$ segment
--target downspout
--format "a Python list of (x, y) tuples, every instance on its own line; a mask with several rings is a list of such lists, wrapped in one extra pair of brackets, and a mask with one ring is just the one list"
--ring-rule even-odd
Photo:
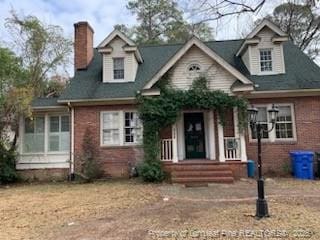
[(70, 124), (71, 128), (70, 135), (70, 146), (69, 157), (70, 161), (69, 174), (69, 180), (72, 181), (75, 179), (74, 164), (74, 109), (71, 105), (69, 101), (68, 103), (68, 108), (71, 116), (70, 119)]

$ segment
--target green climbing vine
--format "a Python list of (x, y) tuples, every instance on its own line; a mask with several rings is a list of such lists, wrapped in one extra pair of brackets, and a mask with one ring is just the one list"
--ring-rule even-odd
[(179, 90), (168, 87), (167, 80), (163, 79), (157, 86), (162, 93), (158, 96), (147, 96), (137, 95), (137, 99), (139, 104), (139, 114), (143, 123), (144, 131), (143, 136), (144, 160), (140, 168), (140, 173), (145, 181), (162, 181), (164, 177), (159, 157), (160, 145), (160, 130), (175, 123), (182, 110), (189, 109), (199, 109), (206, 110), (213, 109), (217, 111), (219, 115), (221, 125), (225, 124), (225, 114), (229, 109), (238, 108), (239, 130), (242, 131), (247, 123), (246, 118), (247, 101), (243, 98), (235, 96), (231, 96), (224, 92), (219, 90), (215, 91), (209, 90), (207, 86), (207, 79), (203, 75), (194, 80), (190, 90)]

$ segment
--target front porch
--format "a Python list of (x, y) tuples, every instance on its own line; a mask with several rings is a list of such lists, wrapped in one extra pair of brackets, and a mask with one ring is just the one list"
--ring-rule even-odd
[[(177, 122), (170, 127), (165, 129), (160, 133), (161, 137), (161, 153), (160, 158), (162, 161), (176, 163), (185, 160), (205, 159), (223, 163), (231, 161), (247, 162), (246, 145), (244, 133), (239, 132), (238, 123), (239, 125), (237, 110), (235, 109), (227, 113), (226, 114), (226, 122), (224, 126), (219, 122), (219, 118), (216, 112), (212, 110), (200, 111), (183, 111)], [(192, 118), (190, 121), (190, 113), (193, 114)]]
[(170, 127), (161, 131), (161, 146), (160, 157), (166, 171), (170, 173), (172, 182), (186, 184), (205, 184), (213, 182), (220, 183), (231, 183), (236, 179), (245, 176), (245, 168), (247, 160), (245, 136), (238, 128), (238, 117), (237, 110), (234, 109), (226, 114), (226, 120), (224, 126), (220, 123), (217, 113), (212, 110), (200, 111), (183, 111), (177, 122)]

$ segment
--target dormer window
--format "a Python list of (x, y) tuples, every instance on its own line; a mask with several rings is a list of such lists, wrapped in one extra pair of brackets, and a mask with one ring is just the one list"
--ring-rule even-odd
[(272, 54), (271, 49), (260, 49), (260, 68), (261, 72), (272, 72)]
[(120, 80), (124, 79), (124, 58), (113, 58), (113, 78), (116, 80)]

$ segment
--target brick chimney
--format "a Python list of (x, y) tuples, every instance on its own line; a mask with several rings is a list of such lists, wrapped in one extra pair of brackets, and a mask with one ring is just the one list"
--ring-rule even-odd
[(74, 60), (75, 70), (77, 70), (86, 69), (90, 62), (91, 62), (93, 55), (93, 36), (94, 32), (92, 28), (89, 24), (88, 22), (80, 21), (82, 22), (75, 23), (74, 26)]

